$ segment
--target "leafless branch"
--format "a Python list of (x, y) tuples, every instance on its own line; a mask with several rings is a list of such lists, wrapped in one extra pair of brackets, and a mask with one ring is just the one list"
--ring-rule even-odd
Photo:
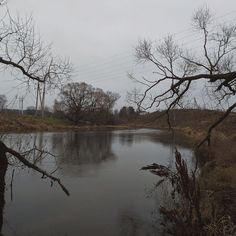
[(199, 148), (201, 146), (206, 142), (208, 142), (208, 147), (210, 144), (211, 136), (213, 129), (219, 125), (222, 121), (226, 119), (233, 109), (236, 108), (236, 103), (235, 103), (229, 107), (218, 120), (211, 125), (208, 130), (207, 135), (198, 145), (197, 147)]
[(65, 193), (65, 194), (69, 196), (70, 195), (69, 192), (63, 184), (62, 184), (60, 179), (55, 177), (48, 173), (44, 170), (43, 170), (37, 166), (28, 161), (24, 156), (17, 152), (12, 149), (8, 148), (4, 143), (0, 141), (0, 147), (3, 152), (8, 153), (14, 156), (15, 157), (22, 163), (29, 168), (30, 168), (42, 174), (43, 175), (42, 178), (46, 177), (50, 179), (54, 182), (57, 182), (62, 189)]

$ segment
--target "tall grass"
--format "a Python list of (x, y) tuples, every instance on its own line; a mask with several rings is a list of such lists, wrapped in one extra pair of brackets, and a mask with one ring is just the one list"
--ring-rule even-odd
[(206, 200), (207, 198), (208, 192), (201, 189), (200, 184), (195, 171), (188, 170), (187, 164), (176, 149), (175, 156), (175, 169), (170, 169), (169, 167), (153, 163), (154, 164), (143, 167), (142, 170), (147, 170), (161, 178), (156, 185), (158, 187), (167, 182), (171, 187), (170, 195), (171, 197), (171, 203), (167, 206), (160, 206), (160, 212), (163, 219), (162, 224), (164, 227), (164, 232), (171, 235), (190, 236), (207, 236), (236, 235), (236, 227), (235, 225), (229, 216), (219, 215), (215, 208), (215, 204), (212, 204)]

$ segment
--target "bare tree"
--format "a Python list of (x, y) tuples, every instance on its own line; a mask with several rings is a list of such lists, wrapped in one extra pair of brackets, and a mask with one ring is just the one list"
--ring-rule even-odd
[[(115, 93), (109, 92), (111, 91), (105, 92), (99, 88), (95, 88), (91, 85), (89, 85), (83, 82), (81, 83), (73, 82), (75, 83), (69, 83), (65, 85), (62, 89), (60, 93), (60, 102), (56, 101), (55, 106), (53, 106), (63, 110), (61, 110), (65, 114), (67, 118), (76, 123), (83, 121), (98, 122), (106, 122), (107, 118), (101, 116), (102, 114), (109, 115), (115, 103), (119, 97), (119, 95)], [(104, 118), (105, 120), (100, 120)]]
[[(150, 63), (154, 65), (156, 69), (154, 72), (156, 75), (156, 79), (152, 80), (145, 78), (139, 79), (132, 75), (128, 75), (132, 78), (145, 85), (146, 87), (141, 100), (139, 102), (139, 106), (145, 110), (154, 106), (158, 107), (163, 104), (167, 105), (166, 113), (169, 114), (169, 111), (179, 104), (185, 96), (191, 96), (190, 90), (196, 81), (200, 81), (205, 82), (210, 85), (209, 88), (219, 103), (226, 101), (230, 104), (222, 116), (214, 123), (209, 127), (207, 137), (202, 141), (200, 145), (207, 141), (209, 145), (212, 130), (225, 119), (236, 106), (235, 98), (236, 88), (235, 52), (236, 50), (236, 25), (224, 24), (212, 27), (213, 23), (213, 19), (208, 8), (200, 8), (194, 13), (192, 21), (194, 29), (201, 35), (202, 43), (197, 52), (193, 54), (188, 50), (183, 48), (176, 44), (172, 36), (165, 37), (161, 43), (157, 45), (150, 41), (146, 40), (140, 41), (136, 49), (136, 58), (141, 63)], [(144, 106), (145, 101), (148, 101), (148, 105)], [(170, 121), (168, 115), (168, 121), (171, 126)]]

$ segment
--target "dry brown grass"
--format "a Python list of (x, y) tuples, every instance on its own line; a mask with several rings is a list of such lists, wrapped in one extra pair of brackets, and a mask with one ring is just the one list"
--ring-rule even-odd
[[(170, 111), (170, 120), (173, 127), (179, 128), (184, 128), (184, 129), (188, 128), (192, 130), (201, 132), (205, 130), (221, 116), (222, 116), (223, 112), (217, 111), (208, 110), (186, 109), (185, 110), (181, 109), (178, 109)], [(148, 126), (160, 128), (168, 128), (167, 116), (160, 116), (164, 112), (156, 112), (141, 116), (137, 122), (137, 123), (144, 124)], [(232, 112), (225, 120), (216, 130), (226, 133), (228, 135), (236, 134), (236, 112)]]
[(214, 204), (216, 213), (221, 216), (227, 215), (231, 217), (233, 222), (236, 222), (236, 151), (235, 138), (231, 136), (232, 137), (220, 136), (216, 136), (212, 145), (210, 155), (208, 160), (201, 169), (201, 173), (200, 177), (201, 183), (201, 188), (206, 191), (210, 191), (212, 193), (210, 198), (207, 200), (206, 209), (207, 209), (209, 205)]
[(63, 131), (70, 130), (99, 130), (104, 129), (102, 130), (109, 129), (127, 129), (131, 127), (132, 126), (120, 125), (85, 125), (87, 124), (79, 125), (77, 126), (72, 124), (68, 121), (51, 117), (47, 117), (43, 118), (39, 117), (35, 117), (30, 115), (20, 115), (12, 113), (8, 114), (4, 113), (0, 113), (0, 132), (20, 132), (43, 131), (52, 131), (65, 130)]
[(70, 124), (65, 122), (65, 121), (57, 119), (50, 117), (43, 118), (31, 116), (32, 115), (20, 115), (12, 113), (0, 113), (0, 132), (17, 132), (38, 131), (48, 131), (58, 129), (63, 129), (67, 127), (70, 127)]
[(236, 226), (233, 222), (230, 216), (224, 216), (216, 220), (211, 222), (211, 223), (207, 225), (205, 229), (206, 233), (206, 235), (213, 236), (235, 236), (236, 234)]

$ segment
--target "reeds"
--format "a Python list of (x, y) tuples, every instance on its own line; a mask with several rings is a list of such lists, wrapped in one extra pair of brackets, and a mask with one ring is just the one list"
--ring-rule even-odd
[[(163, 218), (162, 223), (165, 232), (171, 235), (192, 236), (201, 236), (205, 235), (214, 236), (221, 236), (227, 235), (231, 236), (236, 235), (236, 227), (235, 225), (229, 216), (220, 216), (216, 214), (212, 214), (207, 216), (204, 213), (206, 209), (204, 209), (206, 202), (206, 196), (205, 192), (200, 190), (199, 182), (195, 171), (189, 171), (186, 163), (177, 150), (175, 152), (175, 169), (171, 169), (168, 167), (154, 163), (154, 164), (143, 167), (142, 170), (148, 170), (161, 178), (156, 185), (157, 187), (166, 182), (168, 182), (171, 187), (170, 194), (172, 202), (167, 206), (160, 206), (160, 212)], [(208, 211), (215, 212), (215, 204), (209, 204)]]

